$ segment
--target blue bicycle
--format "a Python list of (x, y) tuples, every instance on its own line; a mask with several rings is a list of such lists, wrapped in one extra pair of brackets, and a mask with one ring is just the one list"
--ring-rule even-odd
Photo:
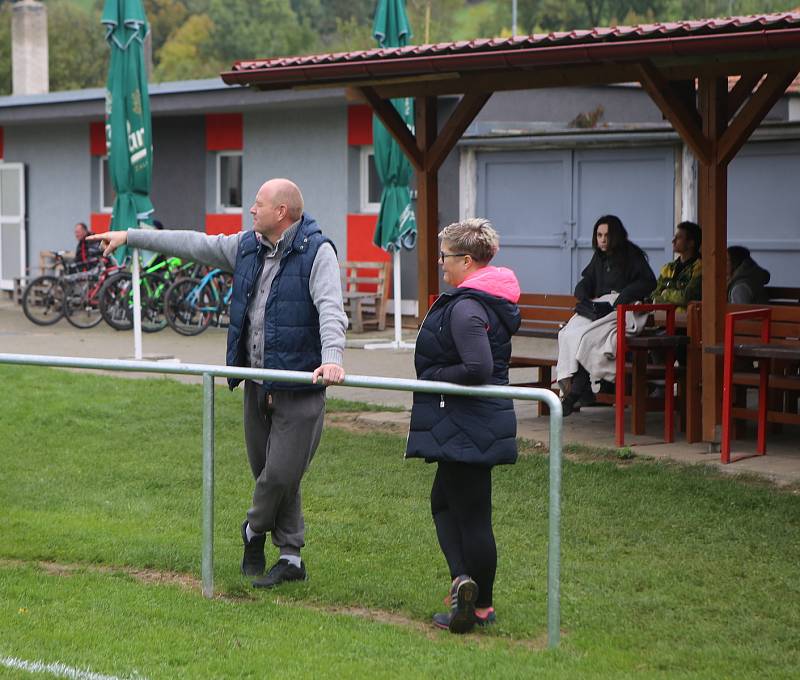
[(213, 269), (201, 278), (185, 278), (174, 282), (168, 289), (164, 297), (167, 323), (179, 334), (191, 336), (200, 334), (212, 324), (219, 327), (226, 327), (229, 323), (229, 310), (233, 289), (233, 279), (232, 275), (219, 269)]

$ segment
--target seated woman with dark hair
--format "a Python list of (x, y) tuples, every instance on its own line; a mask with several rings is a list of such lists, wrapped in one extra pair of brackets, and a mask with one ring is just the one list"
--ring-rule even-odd
[(558, 360), (556, 368), (556, 377), (562, 392), (563, 416), (569, 415), (577, 406), (592, 403), (594, 399), (589, 373), (578, 360), (579, 349), (584, 353), (591, 352), (591, 348), (581, 347), (586, 339), (585, 333), (593, 322), (612, 313), (617, 304), (627, 304), (649, 298), (656, 285), (656, 279), (644, 251), (628, 239), (628, 234), (620, 219), (612, 214), (599, 217), (594, 226), (592, 240), (594, 252), (592, 259), (582, 273), (582, 278), (575, 288), (574, 295), (579, 301), (575, 314), (560, 332), (558, 339)]
[(765, 287), (771, 278), (769, 272), (759, 266), (752, 258), (749, 249), (743, 246), (730, 246), (727, 251), (728, 302), (740, 304), (760, 304), (768, 302), (768, 297)]

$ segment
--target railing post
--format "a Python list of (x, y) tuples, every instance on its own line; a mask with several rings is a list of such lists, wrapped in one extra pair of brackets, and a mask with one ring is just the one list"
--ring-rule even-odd
[(203, 526), (202, 549), (202, 594), (207, 598), (213, 598), (213, 540), (214, 518), (214, 377), (208, 373), (203, 373), (203, 502), (202, 506)]
[(562, 457), (562, 441), (563, 415), (560, 401), (552, 398), (550, 405), (549, 490), (548, 578), (548, 647), (552, 649), (558, 647), (560, 640), (560, 514)]

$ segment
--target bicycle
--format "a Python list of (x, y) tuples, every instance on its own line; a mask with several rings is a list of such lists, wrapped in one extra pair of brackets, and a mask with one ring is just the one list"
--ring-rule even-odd
[(201, 278), (195, 277), (182, 279), (173, 283), (165, 293), (165, 312), (168, 324), (179, 334), (193, 336), (204, 332), (212, 322), (218, 327), (227, 327), (230, 321), (229, 314), (230, 303), (233, 291), (233, 278), (231, 274), (218, 269), (213, 269)]
[(97, 295), (106, 279), (121, 268), (112, 258), (94, 258), (85, 262), (75, 263), (66, 261), (63, 251), (57, 251), (55, 255), (57, 274), (39, 276), (27, 286), (22, 299), (23, 312), (28, 319), (38, 325), (52, 325), (65, 316), (70, 323), (79, 328), (89, 328), (99, 323), (100, 319)]
[(65, 291), (64, 304), (64, 314), (68, 322), (74, 326), (82, 329), (91, 328), (99, 324), (102, 319), (99, 294), (107, 280), (123, 269), (123, 265), (112, 264), (106, 259), (98, 259), (96, 264), (90, 268), (84, 268), (74, 273), (65, 275), (62, 279), (62, 285)]
[[(163, 294), (172, 281), (188, 275), (197, 271), (197, 266), (193, 263), (185, 263), (179, 258), (174, 257), (166, 258), (158, 257), (152, 264), (146, 267), (140, 279), (142, 331), (150, 333), (160, 331), (168, 324), (164, 314)], [(114, 329), (124, 331), (133, 328), (133, 288), (132, 273), (124, 271), (109, 279), (100, 293), (100, 311), (103, 319)]]

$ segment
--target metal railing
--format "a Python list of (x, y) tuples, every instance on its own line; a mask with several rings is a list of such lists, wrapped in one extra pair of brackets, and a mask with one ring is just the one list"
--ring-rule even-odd
[[(214, 448), (214, 379), (218, 377), (297, 383), (311, 383), (313, 374), (306, 372), (243, 368), (198, 364), (167, 363), (162, 362), (14, 354), (0, 354), (0, 364), (30, 365), (146, 373), (202, 375), (204, 399), (203, 408), (203, 499), (202, 507), (203, 527), (201, 576), (203, 596), (213, 597)], [(548, 647), (555, 648), (560, 641), (560, 498), (562, 455), (562, 411), (560, 399), (548, 389), (499, 386), (467, 386), (441, 382), (353, 375), (347, 375), (342, 386), (420, 392), (449, 395), (494, 397), (546, 402), (550, 410), (548, 565)]]

